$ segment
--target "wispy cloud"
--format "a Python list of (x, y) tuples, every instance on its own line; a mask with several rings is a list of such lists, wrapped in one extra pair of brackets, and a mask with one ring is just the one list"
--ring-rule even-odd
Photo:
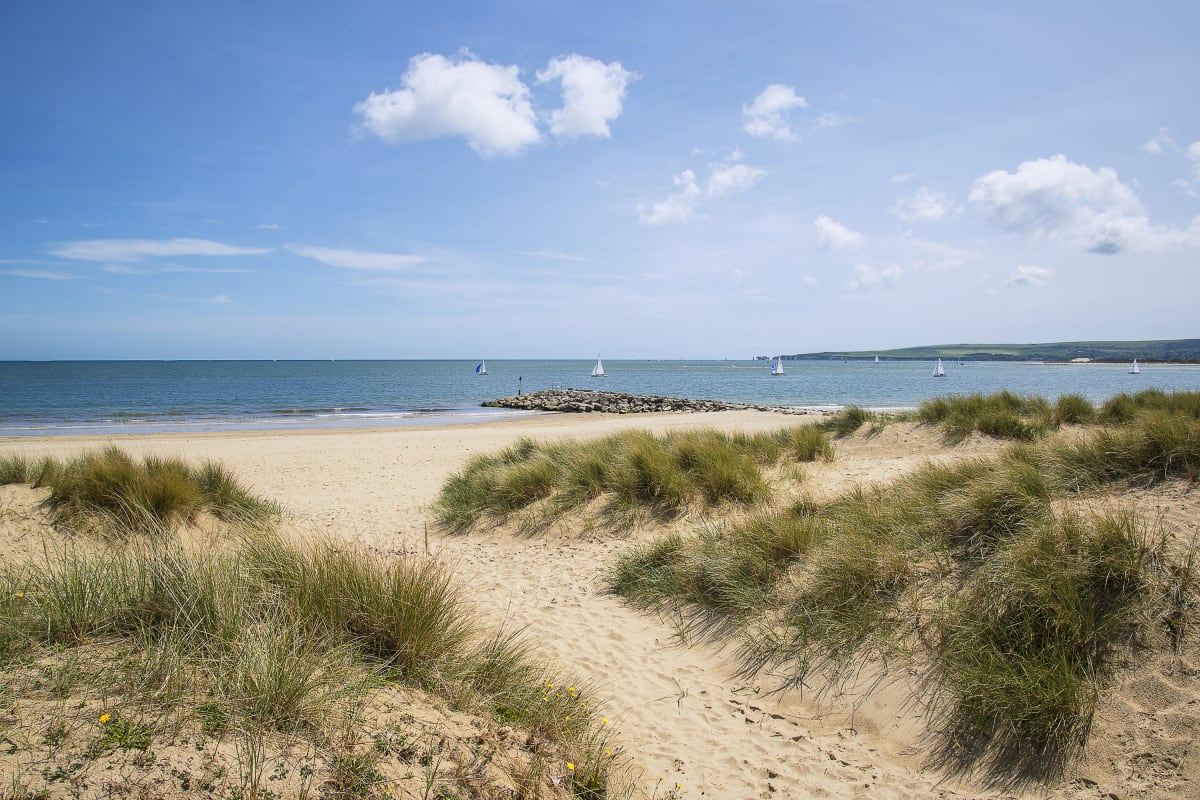
[(981, 258), (981, 254), (973, 250), (951, 246), (941, 243), (911, 238), (906, 238), (905, 242), (916, 250), (917, 254), (911, 265), (914, 269), (918, 269), (934, 272), (943, 272), (956, 269)]
[(80, 279), (81, 276), (73, 274), (53, 271), (32, 269), (0, 269), (0, 275), (42, 280), (55, 280), (55, 281)]
[(1154, 155), (1161, 155), (1167, 151), (1176, 151), (1179, 149), (1172, 136), (1168, 128), (1164, 127), (1158, 130), (1155, 135), (1140, 146), (1141, 151)]
[(903, 274), (903, 269), (895, 265), (890, 266), (880, 269), (865, 264), (861, 264), (854, 267), (854, 278), (847, 284), (847, 288), (853, 291), (863, 291), (878, 288), (888, 288), (895, 284)]
[(1019, 266), (1011, 273), (1006, 282), (1007, 286), (1021, 286), (1042, 287), (1052, 274), (1051, 270), (1042, 267), (1031, 265)]
[(260, 223), (255, 225), (255, 229), (262, 230), (276, 230), (280, 228), (280, 225), (276, 223)]
[(856, 248), (862, 245), (863, 237), (861, 233), (851, 230), (828, 216), (820, 215), (814, 221), (814, 225), (817, 231), (818, 241), (823, 248), (837, 250)]
[(163, 302), (177, 304), (182, 303), (212, 305), (222, 305), (231, 304), (235, 301), (227, 295), (223, 294), (206, 297), (178, 297), (173, 295), (160, 293), (147, 293), (145, 297)]
[(753, 136), (787, 141), (799, 139), (799, 132), (790, 125), (790, 112), (794, 109), (805, 109), (808, 104), (805, 98), (796, 94), (794, 87), (781, 84), (771, 84), (755, 98), (751, 104), (742, 108), (744, 121), (743, 130)]
[(709, 200), (746, 191), (769, 174), (764, 169), (736, 162), (740, 159), (740, 153), (735, 153), (730, 160), (711, 166), (707, 181), (701, 184), (692, 170), (685, 170), (673, 179), (678, 191), (651, 205), (639, 204), (637, 208), (640, 220), (644, 223), (654, 225), (682, 223), (688, 221), (702, 204)]
[(934, 221), (941, 220), (952, 212), (954, 208), (954, 204), (947, 194), (932, 191), (926, 187), (921, 187), (912, 194), (898, 200), (892, 211), (904, 221)]
[(351, 270), (372, 271), (393, 271), (406, 270), (429, 261), (424, 255), (401, 254), (359, 250), (288, 244), (284, 248), (297, 255), (315, 260), (330, 266)]
[(233, 256), (258, 255), (271, 252), (271, 248), (245, 247), (226, 244), (209, 240), (192, 238), (178, 238), (163, 240), (133, 239), (103, 239), (58, 243), (52, 246), (47, 252), (62, 258), (89, 261), (140, 261), (148, 258), (190, 256)]
[(591, 259), (566, 253), (549, 250), (536, 250), (534, 251), (524, 251), (518, 252), (518, 255), (528, 257), (567, 262), (587, 262)]
[(112, 274), (135, 275), (162, 274), (183, 274), (187, 273), (208, 274), (249, 274), (256, 271), (238, 267), (194, 267), (179, 265), (167, 265), (159, 267), (134, 267), (116, 264), (102, 265), (101, 270)]

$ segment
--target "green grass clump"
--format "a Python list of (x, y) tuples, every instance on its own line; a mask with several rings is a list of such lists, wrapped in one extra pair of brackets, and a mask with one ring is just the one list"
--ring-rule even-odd
[(675, 517), (694, 504), (709, 506), (725, 503), (750, 505), (766, 497), (767, 486), (762, 469), (786, 459), (800, 462), (834, 457), (828, 435), (814, 426), (799, 426), (773, 433), (729, 435), (709, 430), (680, 432), (659, 436), (643, 431), (628, 431), (588, 443), (568, 440), (543, 445), (527, 439), (498, 454), (475, 456), (443, 486), (434, 510), (440, 523), (454, 530), (465, 530), (489, 516), (498, 521), (543, 503), (540, 513), (552, 518), (603, 497), (600, 514), (614, 525), (626, 526), (645, 512), (663, 518)]
[(88, 452), (65, 462), (46, 457), (34, 463), (20, 456), (0, 458), (0, 483), (27, 483), (50, 488), (50, 500), (56, 522), (113, 531), (163, 532), (184, 523), (194, 521), (201, 512), (208, 512), (225, 521), (262, 522), (279, 513), (278, 505), (253, 496), (224, 466), (210, 462), (194, 467), (179, 459), (148, 456), (139, 461), (118, 448), (110, 446), (101, 450)]
[[(1200, 425), (1187, 402), (1151, 396), (1125, 425), (1091, 429), (1078, 436), (1012, 444), (997, 456), (943, 465), (927, 464), (891, 484), (856, 488), (825, 502), (806, 501), (723, 528), (708, 527), (687, 538), (677, 534), (637, 546), (623, 555), (608, 576), (608, 587), (640, 606), (671, 612), (708, 632), (735, 637), (744, 675), (768, 672), (786, 684), (800, 686), (814, 667), (833, 677), (850, 673), (865, 660), (920, 657), (935, 666), (938, 695), (949, 700), (938, 723), (945, 756), (960, 764), (982, 758), (1002, 773), (1014, 769), (1039, 776), (1056, 772), (1085, 740), (1097, 701), (1133, 633), (1163, 620), (1176, 643), (1199, 602), (1192, 579), (1196, 545), (1180, 562), (1132, 516), (1079, 517), (1054, 513), (1055, 500), (1071, 493), (1115, 486), (1149, 486), (1167, 479), (1200, 480)], [(1062, 420), (1087, 418), (1082, 406), (1068, 397), (1053, 412)], [(985, 413), (1020, 401), (1007, 394)], [(1047, 407), (1027, 405), (1040, 417)]]
[(1071, 516), (1054, 518), (1011, 543), (972, 575), (966, 589), (953, 599), (941, 621), (938, 663), (955, 703), (947, 724), (947, 741), (969, 754), (981, 740), (990, 743), (992, 758), (1058, 764), (1083, 744), (1103, 684), (1114, 668), (1112, 654), (1119, 641), (1128, 635), (1146, 599), (1151, 552), (1145, 533), (1130, 516), (1083, 519)]
[(1054, 405), (1052, 421), (1055, 426), (1071, 424), (1091, 424), (1097, 419), (1098, 413), (1096, 407), (1080, 394), (1067, 394), (1059, 397)]
[(1053, 422), (1053, 407), (1043, 398), (1034, 396), (1022, 397), (1006, 390), (987, 396), (977, 394), (942, 397), (922, 402), (917, 414), (920, 421), (941, 426), (946, 440), (953, 443), (961, 442), (976, 431), (992, 437), (1031, 441), (1044, 435)]
[(869, 412), (857, 405), (850, 405), (836, 412), (833, 416), (821, 423), (822, 428), (833, 432), (840, 436), (846, 436), (855, 432), (865, 424), (878, 421), (878, 415)]
[(1159, 411), (1142, 411), (1124, 426), (1104, 429), (1078, 441), (1053, 443), (1039, 452), (1040, 463), (1051, 481), (1064, 491), (1078, 491), (1101, 485), (1116, 483), (1147, 487), (1171, 478), (1182, 478), (1194, 482), (1200, 479), (1200, 419)]
[[(468, 609), (448, 571), (440, 562), (414, 558), (385, 561), (347, 543), (321, 539), (295, 543), (261, 529), (221, 548), (184, 546), (159, 539), (126, 541), (97, 550), (48, 552), (39, 563), (0, 567), (0, 670), (53, 646), (58, 651), (114, 649), (167, 713), (198, 716), (210, 732), (280, 732), (320, 744), (349, 724), (373, 690), (391, 684), (418, 687), (462, 708), (524, 729), (580, 763), (592, 763), (592, 783), (606, 781), (605, 761), (594, 749), (606, 736), (582, 704), (583, 683), (555, 680), (549, 667), (515, 636), (485, 631)], [(571, 688), (550, 694), (553, 684)]]
[(1123, 424), (1131, 421), (1140, 414), (1147, 412), (1162, 412), (1171, 416), (1195, 419), (1200, 419), (1200, 391), (1181, 391), (1168, 393), (1157, 389), (1150, 389), (1134, 394), (1122, 393), (1114, 396), (1101, 405), (1098, 414), (1099, 421), (1111, 424)]

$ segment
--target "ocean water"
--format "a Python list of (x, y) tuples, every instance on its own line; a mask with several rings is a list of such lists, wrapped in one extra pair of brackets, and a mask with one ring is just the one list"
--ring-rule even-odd
[(1126, 365), (946, 361), (946, 377), (933, 379), (933, 362), (787, 361), (784, 376), (770, 376), (767, 361), (605, 361), (606, 378), (592, 379), (590, 360), (488, 360), (488, 375), (477, 375), (475, 361), (140, 361), (0, 362), (0, 436), (392, 426), (484, 421), (518, 417), (534, 413), (480, 407), (484, 401), (545, 388), (599, 388), (612, 391), (792, 407), (833, 408), (854, 404), (873, 409), (913, 408), (927, 398), (948, 394), (990, 393), (1006, 389), (1022, 395), (1035, 394), (1051, 399), (1074, 392), (1098, 403), (1118, 393), (1149, 389), (1200, 391), (1200, 366), (1149, 364), (1133, 376)]

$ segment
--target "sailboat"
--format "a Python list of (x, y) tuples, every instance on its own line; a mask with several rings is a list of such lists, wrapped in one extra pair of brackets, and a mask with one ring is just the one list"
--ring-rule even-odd
[(878, 355), (877, 354), (874, 358), (874, 363), (878, 364), (879, 362), (880, 364), (880, 360)]
[(934, 370), (933, 377), (945, 377), (945, 371), (941, 359), (939, 358), (936, 365)]
[(475, 369), (476, 374), (481, 375), (487, 375), (488, 373), (486, 364), (486, 360), (483, 360)]
[(600, 357), (598, 356), (594, 367), (591, 373), (591, 377), (596, 378), (600, 378), (605, 377), (605, 371)]
[(1133, 361), (1129, 371), (1130, 374), (1140, 374), (1140, 367), (1138, 363), (1136, 357)]
[(772, 362), (770, 370), (770, 375), (784, 375), (784, 367), (782, 362), (782, 358), (777, 356)]

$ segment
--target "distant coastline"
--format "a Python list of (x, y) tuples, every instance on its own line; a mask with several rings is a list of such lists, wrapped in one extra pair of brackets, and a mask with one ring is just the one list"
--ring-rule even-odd
[[(970, 343), (946, 344), (872, 351), (829, 351), (808, 353), (784, 354), (779, 357), (786, 361), (837, 360), (857, 361), (870, 360), (906, 361), (938, 359), (973, 361), (1020, 361), (1062, 364), (1079, 363), (1126, 363), (1136, 358), (1145, 363), (1200, 364), (1200, 339), (1174, 339), (1170, 340), (1114, 341), (1081, 341), (1025, 344), (976, 344)], [(756, 360), (769, 360), (775, 356), (759, 355)]]

